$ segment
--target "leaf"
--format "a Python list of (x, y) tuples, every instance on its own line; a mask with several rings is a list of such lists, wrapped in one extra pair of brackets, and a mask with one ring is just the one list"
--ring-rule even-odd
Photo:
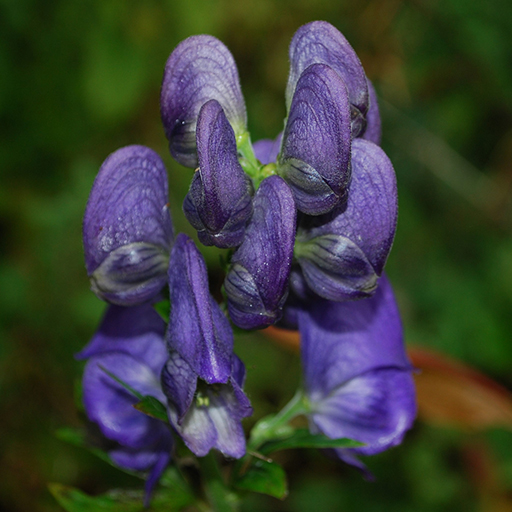
[(170, 312), (170, 301), (169, 299), (165, 299), (154, 304), (153, 306), (158, 314), (160, 315), (163, 320), (167, 323), (169, 322)]
[(167, 423), (168, 419), (166, 407), (157, 399), (154, 397), (149, 395), (143, 397), (141, 401), (133, 405), (134, 408), (147, 415)]
[(270, 460), (252, 459), (251, 455), (247, 455), (242, 461), (242, 469), (247, 461), (252, 460), (247, 470), (243, 474), (236, 477), (234, 483), (235, 487), (242, 490), (251, 491), (269, 495), (282, 500), (286, 498), (288, 491), (286, 475), (284, 469), (278, 464)]
[(421, 348), (409, 349), (409, 355), (414, 366), (421, 370), (415, 377), (420, 418), (428, 423), (474, 430), (492, 427), (502, 427), (512, 430), (512, 393), (488, 377), (467, 365), (439, 353)]
[[(122, 512), (142, 512), (146, 510), (143, 505), (144, 493), (142, 490), (129, 490), (125, 489), (113, 490), (98, 496), (90, 496), (75, 488), (52, 482), (49, 486), (49, 490), (61, 506), (68, 512), (99, 512), (103, 511)], [(151, 502), (151, 511), (156, 512), (176, 512), (193, 503), (194, 499), (188, 492), (178, 492), (177, 488), (171, 489), (163, 489), (154, 493)]]
[(291, 436), (286, 438), (267, 442), (258, 450), (262, 454), (266, 455), (279, 450), (297, 448), (316, 448), (320, 449), (327, 448), (351, 448), (364, 446), (364, 443), (345, 438), (332, 439), (322, 434), (311, 434), (308, 429), (296, 429)]

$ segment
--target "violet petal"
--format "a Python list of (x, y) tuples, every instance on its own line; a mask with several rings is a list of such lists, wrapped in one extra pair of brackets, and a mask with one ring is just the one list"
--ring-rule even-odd
[(165, 267), (173, 237), (173, 230), (168, 205), (167, 172), (161, 159), (155, 152), (145, 146), (127, 146), (116, 151), (105, 160), (94, 182), (85, 211), (83, 226), (83, 239), (87, 271), (92, 281), (94, 291), (101, 297), (122, 305), (132, 305), (151, 299), (165, 284)]
[(364, 131), (366, 114), (368, 109), (368, 91), (365, 73), (360, 61), (355, 52), (344, 36), (332, 25), (324, 21), (314, 21), (299, 28), (292, 39), (289, 50), (289, 55), (291, 66), (286, 91), (286, 97), (287, 111), (291, 110), (292, 99), (299, 79), (304, 70), (312, 64), (319, 63), (326, 64), (332, 68), (344, 82), (346, 86), (351, 107), (352, 129), (352, 134), (355, 138)]
[(211, 99), (217, 100), (221, 105), (236, 134), (239, 135), (245, 131), (246, 123), (246, 110), (240, 86), (238, 72), (232, 55), (225, 45), (213, 36), (205, 35), (198, 35), (187, 38), (178, 45), (171, 54), (166, 64), (161, 92), (161, 115), (171, 153), (176, 160), (183, 165), (194, 168), (197, 164), (196, 141), (195, 131), (199, 112), (202, 105)]
[(351, 146), (350, 111), (346, 88), (342, 80), (332, 68), (323, 64), (313, 64), (303, 71), (297, 83), (289, 113), (280, 154), (278, 158), (278, 172), (288, 183), (293, 191), (298, 210), (311, 215), (323, 214), (333, 209), (345, 195), (350, 178), (350, 150)]
[(220, 104), (215, 100), (209, 100), (200, 110), (196, 133), (199, 165), (183, 205), (184, 212), (192, 226), (198, 230), (199, 240), (206, 245), (214, 245), (221, 248), (235, 247), (241, 244), (244, 234), (246, 224), (252, 214), (252, 201), (253, 187), (250, 179), (243, 170), (238, 160), (235, 136)]
[(150, 303), (146, 303), (141, 305), (128, 308), (114, 305), (109, 306), (98, 330), (84, 349), (75, 355), (76, 359), (85, 359), (98, 355), (110, 352), (121, 352), (131, 356), (148, 365), (156, 375), (160, 374), (161, 369), (167, 358), (167, 352), (163, 338), (166, 325)]
[(234, 254), (231, 261), (231, 267), (226, 277), (225, 288), (228, 299), (228, 308), (230, 317), (235, 324), (244, 329), (261, 328), (276, 322), (280, 318), (283, 305), (287, 295), (287, 286), (291, 265), (295, 235), (296, 213), (294, 200), (291, 192), (284, 180), (277, 176), (271, 176), (262, 181), (254, 199), (254, 211), (253, 216), (246, 230), (244, 241)]
[(258, 141), (253, 144), (254, 153), (257, 159), (264, 165), (271, 163), (276, 161), (278, 156), (281, 144), (283, 133), (281, 132), (274, 140), (270, 139), (263, 139)]
[(344, 300), (357, 298), (372, 293), (375, 286), (376, 277), (381, 275), (392, 245), (395, 233), (398, 211), (396, 178), (392, 164), (381, 148), (369, 141), (362, 139), (354, 139), (352, 147), (352, 178), (347, 203), (332, 212), (325, 219), (319, 218), (312, 219), (311, 226), (304, 222), (297, 232), (297, 258), (304, 272), (304, 276), (311, 289), (321, 296), (330, 300)]
[(369, 79), (368, 81), (369, 103), (369, 107), (367, 115), (367, 125), (365, 131), (361, 137), (374, 143), (380, 146), (382, 133), (381, 124), (381, 120), (379, 110), (377, 94), (373, 85)]
[(233, 336), (229, 322), (209, 292), (207, 271), (204, 259), (192, 240), (184, 234), (179, 234), (172, 249), (168, 274), (171, 305), (170, 319), (166, 338), (169, 349), (177, 351), (188, 363), (201, 379), (209, 383), (226, 383), (231, 372), (231, 356), (233, 348)]

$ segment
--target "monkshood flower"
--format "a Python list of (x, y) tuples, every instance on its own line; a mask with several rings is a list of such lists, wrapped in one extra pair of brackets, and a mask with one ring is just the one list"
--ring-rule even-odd
[(230, 267), (224, 283), (230, 317), (237, 326), (246, 329), (262, 328), (274, 323), (281, 317), (282, 309), (288, 293), (288, 281), (292, 260), (296, 226), (296, 209), (292, 193), (285, 181), (277, 176), (270, 176), (262, 182), (254, 198), (254, 210), (252, 218), (247, 227), (243, 243), (233, 254)]
[(166, 338), (170, 355), (162, 374), (162, 385), (168, 400), (168, 414), (170, 423), (183, 439), (192, 452), (199, 456), (204, 456), (214, 447), (227, 456), (239, 458), (245, 454), (245, 437), (241, 424), (241, 419), (252, 414), (250, 403), (242, 390), (246, 369), (233, 352), (233, 335), (229, 322), (209, 292), (206, 266), (193, 241), (184, 234), (179, 234), (171, 253), (169, 272), (169, 285), (171, 304), (170, 318)]
[(83, 238), (86, 266), (92, 289), (99, 297), (112, 303), (128, 306), (142, 303), (152, 298), (165, 286), (170, 249), (173, 239), (173, 229), (168, 204), (168, 186), (166, 169), (160, 157), (148, 147), (133, 145), (122, 148), (111, 154), (102, 165), (91, 190), (83, 221)]
[(366, 118), (367, 122), (367, 126), (365, 131), (362, 135), (361, 138), (371, 141), (378, 145), (381, 143), (381, 121), (376, 91), (372, 83), (368, 80), (367, 80), (369, 96), (369, 107)]
[(161, 92), (161, 115), (171, 154), (182, 165), (193, 168), (197, 167), (196, 126), (200, 109), (208, 100), (215, 99), (221, 106), (237, 137), (246, 132), (246, 113), (244, 100), (241, 91), (237, 67), (231, 54), (224, 44), (214, 37), (207, 35), (191, 36), (181, 42), (170, 55), (165, 68)]
[(131, 470), (148, 472), (146, 483), (146, 506), (149, 502), (150, 494), (169, 462), (173, 443), (169, 427), (159, 420), (152, 418), (132, 407), (140, 400), (116, 380), (113, 375), (141, 395), (150, 395), (165, 403), (165, 397), (160, 386), (160, 374), (167, 359), (167, 352), (163, 337), (165, 324), (150, 304), (145, 304), (128, 308), (114, 305), (110, 306), (97, 332), (90, 342), (76, 357), (80, 359), (88, 358), (83, 377), (83, 400), (86, 413), (90, 420), (96, 423), (104, 436), (114, 443), (108, 452), (111, 459), (120, 467)]
[[(295, 257), (300, 266), (304, 278), (309, 288), (322, 297), (335, 301), (350, 300), (369, 296), (374, 292), (391, 248), (396, 228), (398, 209), (395, 171), (389, 159), (380, 147), (370, 141), (361, 138), (353, 140), (352, 151), (352, 179), (346, 203), (325, 216), (304, 218), (299, 225), (295, 247)], [(294, 289), (299, 296), (304, 295), (302, 290)], [(296, 285), (296, 280), (292, 279), (292, 285)]]
[(199, 166), (195, 173), (188, 193), (184, 201), (183, 210), (191, 225), (198, 230), (199, 240), (206, 245), (214, 245), (221, 248), (237, 247), (242, 242), (246, 225), (252, 214), (252, 201), (253, 187), (251, 179), (246, 175), (238, 160), (235, 136), (220, 104), (215, 100), (210, 100), (201, 107), (197, 124), (196, 135)]
[(416, 415), (415, 391), (411, 366), (406, 356), (398, 308), (389, 282), (384, 275), (380, 280), (378, 289), (374, 296), (366, 300), (338, 303), (319, 299), (308, 303), (298, 310), (297, 314), (300, 331), (305, 390), (310, 404), (310, 429), (315, 432), (320, 432), (333, 439), (345, 437), (365, 443), (364, 447), (347, 449), (336, 449), (336, 454), (346, 462), (362, 469), (364, 465), (357, 459), (357, 455), (373, 455), (400, 443), (406, 431), (411, 427)]
[(367, 81), (365, 73), (361, 63), (355, 52), (344, 36), (332, 25), (324, 21), (314, 21), (299, 28), (294, 35), (289, 48), (290, 70), (286, 91), (286, 101), (287, 109), (290, 113), (294, 95), (302, 74), (310, 65), (318, 63), (327, 65), (339, 75), (346, 87), (350, 104), (352, 132), (353, 137), (357, 137), (363, 133), (366, 127), (366, 117), (369, 102)]

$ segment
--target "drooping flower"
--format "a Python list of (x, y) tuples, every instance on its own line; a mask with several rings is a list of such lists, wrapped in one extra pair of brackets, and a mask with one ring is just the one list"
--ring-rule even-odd
[(199, 240), (206, 245), (214, 245), (221, 248), (236, 247), (242, 242), (246, 225), (252, 214), (252, 200), (253, 188), (252, 181), (244, 172), (238, 160), (237, 150), (234, 132), (226, 117), (220, 104), (215, 100), (210, 100), (200, 109), (196, 133), (199, 166), (195, 173), (188, 193), (184, 201), (183, 210), (188, 220), (198, 231)]
[(345, 437), (365, 443), (364, 447), (335, 450), (338, 456), (350, 464), (365, 468), (356, 456), (376, 454), (400, 443), (406, 432), (411, 427), (416, 415), (415, 389), (411, 373), (412, 369), (405, 352), (402, 329), (397, 305), (387, 276), (382, 276), (375, 296), (365, 300), (339, 303), (319, 299), (303, 305), (297, 312), (298, 323), (300, 331), (305, 390), (311, 406), (310, 427), (314, 432), (320, 432), (331, 438)]
[(204, 456), (214, 447), (229, 457), (239, 458), (245, 454), (245, 438), (241, 423), (242, 419), (252, 414), (250, 403), (242, 390), (245, 374), (244, 365), (233, 352), (233, 335), (228, 320), (209, 292), (205, 262), (192, 240), (180, 233), (172, 250), (169, 272), (169, 282), (171, 309), (169, 324), (166, 336), (169, 357), (162, 374), (162, 385), (167, 398), (169, 421), (190, 449), (198, 456)]
[(225, 45), (213, 36), (206, 35), (190, 36), (180, 43), (170, 55), (165, 68), (160, 101), (162, 120), (172, 156), (184, 166), (195, 168), (197, 164), (196, 127), (200, 109), (207, 101), (214, 99), (219, 102), (237, 137), (246, 131), (246, 111), (239, 81), (238, 71), (233, 57)]
[[(398, 208), (397, 199), (396, 179), (393, 167), (389, 159), (380, 147), (369, 141), (360, 138), (353, 141), (352, 152), (352, 179), (346, 203), (324, 217), (304, 218), (298, 229), (295, 250), (295, 256), (300, 266), (304, 278), (309, 288), (322, 297), (335, 301), (355, 299), (371, 295), (375, 290), (378, 278), (382, 273), (392, 245), (396, 228)], [(303, 295), (303, 291), (296, 290), (299, 295)]]
[(83, 400), (86, 413), (89, 419), (96, 423), (104, 436), (115, 443), (109, 450), (109, 456), (120, 467), (131, 470), (148, 472), (146, 484), (146, 504), (148, 504), (151, 492), (170, 460), (173, 442), (169, 427), (159, 420), (152, 418), (132, 407), (140, 400), (115, 379), (119, 379), (138, 393), (151, 396), (165, 403), (165, 397), (160, 386), (160, 374), (167, 359), (167, 353), (163, 337), (165, 324), (152, 307), (148, 303), (128, 308), (113, 305), (109, 307), (98, 331), (87, 346), (77, 355), (78, 359), (88, 358), (83, 377)]
[(165, 285), (170, 249), (173, 239), (173, 229), (168, 204), (168, 191), (167, 174), (164, 164), (158, 155), (148, 147), (134, 145), (122, 148), (111, 154), (102, 165), (91, 190), (83, 221), (83, 240), (87, 272), (90, 278), (93, 291), (101, 298), (111, 303), (128, 306), (142, 303), (154, 297)]
[(241, 328), (250, 329), (265, 327), (274, 323), (279, 319), (288, 291), (288, 281), (291, 265), (296, 224), (296, 209), (292, 193), (284, 180), (277, 176), (269, 176), (261, 184), (253, 200), (254, 212), (252, 218), (247, 228), (243, 243), (232, 256), (230, 268), (225, 279), (225, 289), (227, 297), (229, 315), (233, 322)]
[(277, 173), (287, 181), (293, 191), (297, 209), (311, 215), (323, 214), (333, 209), (345, 196), (350, 177), (350, 148), (351, 144), (350, 107), (345, 84), (338, 74), (328, 65), (316, 63), (309, 66), (301, 73), (295, 87), (284, 132), (279, 155), (277, 159)]

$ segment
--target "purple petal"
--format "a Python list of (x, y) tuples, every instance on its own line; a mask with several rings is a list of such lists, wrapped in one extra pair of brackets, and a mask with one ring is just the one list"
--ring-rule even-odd
[(143, 395), (150, 395), (165, 403), (165, 397), (161, 390), (158, 378), (149, 367), (126, 354), (116, 352), (112, 352), (93, 357), (88, 362), (84, 370), (83, 383), (83, 398), (85, 410), (90, 420), (96, 422), (105, 437), (118, 442), (124, 446), (138, 449), (147, 447), (155, 442), (155, 430), (158, 421), (131, 407), (139, 400), (103, 370), (105, 369)]
[(148, 365), (158, 376), (168, 356), (163, 338), (166, 325), (156, 311), (148, 302), (141, 305), (129, 308), (113, 305), (109, 306), (98, 330), (85, 348), (75, 356), (78, 360), (110, 352), (122, 352)]
[(231, 378), (228, 384), (219, 384), (209, 385), (201, 381), (195, 398), (185, 416), (181, 418), (172, 401), (169, 401), (168, 410), (170, 422), (192, 452), (199, 456), (204, 456), (214, 447), (227, 456), (240, 459), (245, 453), (245, 436), (241, 423), (241, 419), (252, 414), (252, 409), (246, 395)]
[(235, 324), (244, 329), (260, 328), (274, 323), (280, 318), (283, 305), (287, 295), (287, 287), (293, 253), (293, 246), (295, 237), (296, 211), (292, 193), (284, 181), (279, 176), (272, 176), (262, 181), (254, 199), (254, 211), (253, 216), (247, 228), (243, 243), (234, 254), (231, 261), (231, 267), (226, 277), (225, 288), (228, 299), (228, 308), (230, 317)]
[(173, 230), (168, 205), (167, 172), (161, 159), (154, 151), (143, 146), (129, 146), (117, 150), (105, 160), (96, 178), (88, 200), (83, 223), (83, 239), (87, 271), (92, 281), (94, 290), (99, 296), (122, 305), (131, 305), (151, 299), (165, 284), (165, 268), (173, 238)]
[(361, 137), (374, 143), (380, 146), (381, 138), (381, 120), (379, 110), (377, 95), (374, 87), (370, 80), (368, 80), (369, 103), (369, 107), (367, 115), (367, 125), (365, 131)]
[(177, 415), (176, 422), (181, 425), (183, 419), (191, 405), (196, 391), (198, 375), (186, 361), (176, 352), (172, 351), (169, 358), (162, 371), (161, 376), (162, 388), (168, 399), (169, 406), (172, 406)]
[(315, 405), (311, 420), (324, 434), (333, 439), (345, 437), (365, 443), (364, 447), (349, 450), (343, 449), (337, 451), (341, 456), (345, 453), (373, 455), (401, 443), (406, 431), (410, 429), (416, 416), (416, 407), (414, 382), (410, 371), (394, 369), (377, 369), (354, 378), (335, 389), (326, 397)]
[(398, 210), (396, 180), (392, 164), (381, 148), (369, 141), (362, 139), (354, 139), (352, 149), (352, 178), (347, 204), (335, 210), (324, 221), (315, 218), (311, 228), (305, 224), (298, 230), (296, 250), (298, 261), (302, 268), (308, 285), (319, 295), (330, 300), (340, 300), (353, 299), (373, 293), (377, 276), (381, 275), (392, 245), (396, 228)]
[(263, 139), (258, 141), (253, 144), (254, 153), (257, 159), (264, 165), (271, 163), (276, 161), (278, 156), (281, 144), (283, 133), (281, 132), (274, 140), (270, 139)]
[(196, 167), (197, 162), (195, 130), (199, 112), (202, 105), (211, 99), (218, 100), (225, 112), (227, 118), (237, 135), (244, 133), (246, 124), (246, 115), (245, 106), (240, 86), (238, 72), (233, 57), (225, 45), (213, 36), (205, 35), (191, 36), (181, 42), (170, 55), (165, 68), (161, 92), (161, 115), (171, 153), (178, 162), (189, 167)]
[(291, 64), (286, 93), (287, 110), (291, 110), (290, 106), (299, 78), (305, 69), (311, 65), (317, 63), (327, 64), (336, 72), (345, 83), (348, 93), (348, 97), (351, 105), (352, 133), (355, 137), (365, 129), (365, 118), (368, 108), (368, 91), (365, 73), (360, 61), (355, 52), (343, 35), (329, 23), (322, 21), (314, 21), (299, 28), (292, 39), (289, 50), (289, 56)]
[(214, 245), (221, 248), (235, 247), (241, 244), (245, 231), (245, 227), (252, 214), (252, 201), (253, 187), (250, 178), (246, 175), (238, 161), (235, 135), (219, 103), (215, 100), (209, 100), (201, 109), (197, 126), (197, 141), (199, 168), (195, 174), (188, 194), (185, 199), (183, 208), (188, 220), (198, 231), (199, 240), (206, 245)]
[(288, 183), (293, 190), (298, 210), (311, 215), (318, 215), (332, 210), (344, 196), (350, 179), (350, 155), (351, 141), (349, 104), (345, 85), (337, 73), (325, 64), (313, 64), (303, 71), (297, 83), (286, 124), (281, 152), (278, 158), (278, 172)]
[(209, 383), (226, 383), (231, 372), (231, 358), (233, 347), (233, 336), (229, 322), (209, 292), (207, 270), (202, 256), (191, 239), (181, 233), (177, 238), (171, 253), (169, 269), (169, 283), (171, 306), (170, 320), (166, 337), (169, 349), (177, 351), (188, 363), (201, 379)]
[(306, 388), (312, 402), (319, 402), (339, 386), (365, 373), (381, 368), (393, 368), (407, 370), (411, 368), (404, 348), (402, 328), (398, 309), (391, 286), (387, 278), (383, 276), (379, 281), (379, 285), (374, 296), (363, 300), (348, 302), (333, 302), (320, 300), (307, 304), (306, 308), (298, 311), (298, 322), (301, 335), (301, 342)]

